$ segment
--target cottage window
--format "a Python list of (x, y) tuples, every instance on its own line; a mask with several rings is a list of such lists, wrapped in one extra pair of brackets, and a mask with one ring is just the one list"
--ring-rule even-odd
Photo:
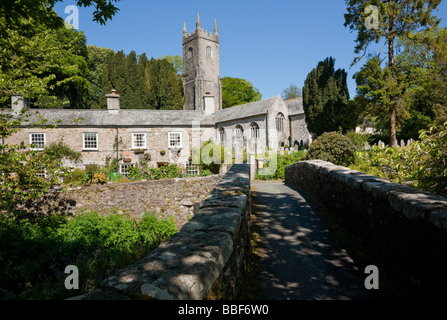
[(146, 149), (146, 133), (133, 133), (132, 136), (132, 149)]
[(169, 132), (169, 148), (182, 148), (182, 136), (181, 132)]
[(30, 136), (30, 149), (33, 150), (42, 150), (45, 148), (46, 142), (46, 134), (44, 133), (31, 133)]
[(120, 174), (127, 178), (129, 176), (129, 172), (130, 168), (134, 167), (134, 164), (126, 163), (124, 164), (120, 164)]
[(98, 150), (98, 134), (96, 133), (84, 133), (83, 138), (83, 149), (86, 150)]

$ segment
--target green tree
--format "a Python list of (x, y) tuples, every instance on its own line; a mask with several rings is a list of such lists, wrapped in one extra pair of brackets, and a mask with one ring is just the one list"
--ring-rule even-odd
[(331, 57), (317, 63), (317, 67), (312, 70), (307, 76), (303, 90), (303, 105), (306, 116), (306, 121), (310, 133), (315, 137), (319, 136), (325, 132), (336, 131), (341, 127), (345, 130), (351, 129), (352, 121), (347, 121), (349, 94), (347, 83), (347, 72), (343, 69), (335, 70), (335, 60)]
[(164, 59), (168, 61), (169, 63), (173, 64), (175, 71), (176, 69), (177, 74), (182, 75), (183, 73), (183, 59), (181, 56), (177, 55), (174, 56), (168, 55), (158, 59)]
[[(32, 146), (25, 146), (23, 142), (19, 144), (0, 144), (0, 212), (7, 213), (15, 213), (17, 203), (22, 203), (28, 200), (37, 198), (44, 195), (66, 175), (66, 171), (62, 166), (61, 158), (58, 156), (74, 156), (66, 153), (66, 150), (59, 150), (57, 153), (53, 147), (47, 152), (33, 150)], [(39, 121), (32, 123), (30, 117), (26, 113), (22, 113), (16, 116), (6, 113), (0, 113), (0, 139), (6, 139), (18, 131), (21, 125), (32, 125), (43, 127), (43, 121)]]
[(90, 84), (92, 95), (92, 103), (91, 108), (96, 109), (100, 109), (101, 107), (106, 105), (106, 99), (102, 95), (102, 88), (103, 86), (102, 81), (102, 77), (107, 56), (115, 51), (111, 49), (107, 48), (102, 48), (91, 45), (87, 46), (89, 61), (89, 72), (88, 80)]
[(253, 87), (252, 83), (244, 79), (227, 77), (221, 78), (222, 88), (222, 107), (223, 109), (243, 104), (257, 101), (261, 100), (262, 96), (258, 89)]
[(283, 90), (282, 95), (281, 95), (283, 100), (290, 100), (302, 97), (302, 93), (301, 89), (297, 86), (293, 84), (290, 84), (289, 87)]
[[(441, 0), (426, 1), (420, 0), (383, 1), (377, 0), (346, 0), (347, 8), (344, 25), (352, 30), (358, 31), (355, 50), (356, 54), (363, 53), (365, 55), (370, 44), (384, 41), (388, 49), (387, 64), (388, 69), (384, 73), (388, 78), (381, 81), (389, 87), (384, 90), (388, 92), (387, 98), (394, 96), (397, 97), (399, 92), (402, 92), (400, 85), (395, 85), (403, 83), (398, 79), (390, 79), (397, 74), (398, 74), (394, 68), (395, 64), (395, 41), (400, 37), (405, 37), (415, 31), (428, 27), (433, 27), (439, 25), (439, 20), (432, 15), (433, 10), (436, 10)], [(381, 101), (382, 106), (386, 108), (386, 112), (389, 120), (390, 140), (390, 147), (397, 147), (396, 128), (396, 118), (398, 113), (405, 114), (397, 108), (403, 108), (401, 101), (395, 101), (386, 99)], [(392, 86), (398, 89), (395, 93), (391, 93)], [(357, 57), (354, 62), (360, 61), (361, 57)], [(375, 23), (370, 19), (375, 16)]]
[[(4, 30), (5, 25), (14, 25), (17, 21), (23, 19), (32, 20), (39, 24), (45, 25), (46, 28), (55, 28), (57, 29), (65, 25), (63, 19), (56, 14), (53, 9), (55, 4), (64, 0), (2, 0), (0, 3), (0, 16), (5, 18), (4, 22), (0, 22), (0, 30)], [(103, 25), (116, 14), (119, 9), (112, 4), (120, 0), (76, 0), (76, 5), (80, 7), (93, 7), (96, 9), (93, 13), (93, 21), (98, 22)]]
[[(83, 33), (63, 27), (53, 30), (46, 29), (43, 25), (39, 25), (30, 20), (22, 20), (17, 23), (24, 28), (22, 32), (13, 27), (2, 30), (8, 36), (0, 38), (0, 46), (2, 50), (0, 54), (1, 67), (0, 102), (1, 106), (7, 106), (10, 96), (14, 94), (20, 94), (31, 99), (34, 107), (59, 108), (84, 108), (88, 107), (91, 95), (90, 90), (90, 85), (87, 79), (89, 73), (88, 64), (88, 56), (85, 37)], [(0, 22), (5, 20), (1, 17)]]

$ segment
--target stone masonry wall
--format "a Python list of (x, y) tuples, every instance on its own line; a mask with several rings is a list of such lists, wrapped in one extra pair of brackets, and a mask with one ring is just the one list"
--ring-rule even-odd
[(102, 287), (86, 295), (74, 298), (76, 300), (99, 300), (128, 299), (143, 300), (148, 299), (169, 300), (231, 299), (236, 297), (238, 290), (238, 283), (244, 269), (244, 257), (249, 252), (250, 244), (249, 238), (250, 220), (250, 178), (248, 165), (233, 165), (229, 172), (225, 175), (211, 193), (200, 205), (200, 209), (190, 221), (183, 226), (181, 230), (155, 250), (150, 255), (107, 279), (103, 282)]
[(392, 183), (386, 180), (323, 161), (315, 160), (296, 163), (285, 168), (286, 184), (299, 189), (316, 203), (322, 205), (354, 238), (357, 244), (364, 248), (364, 255), (359, 258), (360, 264), (377, 266), (380, 272), (381, 288), (387, 298), (416, 299), (447, 299), (447, 199), (403, 185)]

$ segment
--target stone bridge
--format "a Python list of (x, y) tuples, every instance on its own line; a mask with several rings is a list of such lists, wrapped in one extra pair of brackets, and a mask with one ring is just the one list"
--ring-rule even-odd
[[(352, 266), (356, 277), (362, 274), (365, 266), (374, 265), (390, 279), (380, 278), (381, 289), (389, 283), (395, 284), (396, 292), (386, 291), (381, 297), (404, 299), (418, 298), (445, 299), (447, 280), (447, 199), (321, 161), (304, 161), (286, 167), (286, 183), (266, 184), (263, 192), (256, 192), (256, 203), (252, 207), (250, 166), (243, 164), (233, 165), (207, 198), (201, 203), (199, 211), (180, 231), (145, 258), (105, 280), (101, 288), (83, 296), (72, 298), (79, 300), (143, 299), (176, 300), (235, 299), (238, 295), (240, 283), (246, 267), (245, 261), (251, 250), (250, 244), (251, 212), (270, 210), (269, 217), (265, 224), (273, 226), (275, 234), (264, 234), (266, 239), (280, 238), (281, 246), (287, 242), (294, 247), (282, 247), (282, 260), (278, 260), (280, 248), (272, 247), (267, 255), (273, 256), (270, 278), (262, 281), (276, 280), (276, 289), (283, 288), (281, 293), (269, 299), (355, 299), (364, 295), (343, 293), (345, 279), (352, 278), (349, 274), (339, 278), (340, 269)], [(329, 236), (319, 215), (303, 211), (312, 207), (300, 195), (301, 193), (330, 214), (345, 231), (350, 234), (362, 249), (362, 254), (357, 256), (356, 267), (345, 251), (330, 247), (333, 256), (327, 257), (324, 252), (328, 247), (338, 245), (325, 242)], [(309, 214), (312, 225), (305, 229), (302, 220), (296, 220), (286, 226), (278, 224), (289, 220), (288, 216), (298, 217)], [(325, 288), (327, 292), (321, 295), (310, 292), (306, 295), (296, 293), (314, 290), (306, 282), (320, 283), (319, 288)], [(300, 260), (308, 260), (307, 273), (300, 269)], [(360, 288), (355, 287), (362, 292), (364, 283), (360, 277)], [(292, 201), (283, 206), (286, 196)], [(307, 233), (320, 236), (311, 239)], [(267, 201), (263, 206), (259, 195)], [(328, 260), (332, 264), (330, 268), (326, 266)], [(310, 230), (319, 227), (322, 231)], [(320, 265), (320, 270), (312, 270)], [(330, 291), (336, 294), (325, 295)]]

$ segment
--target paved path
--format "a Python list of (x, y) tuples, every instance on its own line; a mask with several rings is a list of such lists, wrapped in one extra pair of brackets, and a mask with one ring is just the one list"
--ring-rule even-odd
[(363, 279), (359, 279), (352, 261), (345, 251), (339, 248), (332, 235), (326, 228), (324, 223), (315, 211), (298, 192), (282, 183), (258, 183), (254, 182), (251, 187), (254, 192), (253, 207), (259, 221), (261, 241), (260, 246), (263, 257), (261, 261), (261, 275), (263, 286), (263, 295), (266, 300), (327, 300), (362, 299), (366, 298)]

